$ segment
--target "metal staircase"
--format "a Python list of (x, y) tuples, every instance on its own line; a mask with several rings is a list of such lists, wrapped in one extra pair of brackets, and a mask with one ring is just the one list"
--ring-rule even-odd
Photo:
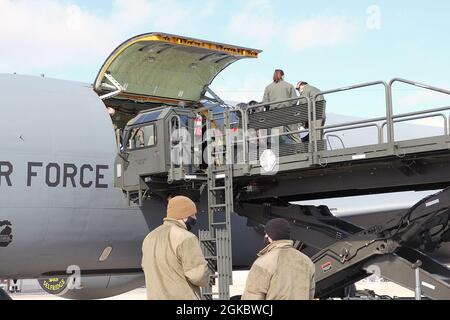
[[(231, 231), (231, 215), (234, 209), (233, 202), (233, 166), (229, 160), (232, 155), (231, 139), (227, 133), (219, 137), (210, 135), (212, 127), (216, 120), (213, 113), (209, 112), (207, 118), (208, 138), (208, 146), (216, 146), (208, 149), (207, 189), (208, 195), (208, 218), (209, 230), (200, 231), (199, 236), (200, 242), (211, 273), (211, 280), (209, 286), (202, 290), (203, 299), (208, 300), (218, 299), (221, 300), (229, 300), (230, 296), (230, 287), (232, 284), (232, 254)], [(229, 110), (222, 113), (224, 128), (229, 128), (230, 120)], [(223, 141), (218, 148), (217, 141), (213, 141), (213, 139), (222, 139)], [(217, 285), (218, 289), (215, 293), (213, 289), (213, 285)]]

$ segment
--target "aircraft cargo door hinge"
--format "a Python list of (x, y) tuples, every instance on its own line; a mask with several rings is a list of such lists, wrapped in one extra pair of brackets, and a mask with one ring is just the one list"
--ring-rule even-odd
[(105, 100), (116, 96), (118, 95), (125, 90), (126, 90), (125, 86), (122, 86), (111, 74), (107, 73), (106, 75), (105, 73), (105, 78), (109, 80), (112, 84), (113, 85), (105, 84), (107, 83), (102, 83), (102, 86), (115, 90), (115, 91), (112, 92), (101, 96), (100, 97), (101, 100)]

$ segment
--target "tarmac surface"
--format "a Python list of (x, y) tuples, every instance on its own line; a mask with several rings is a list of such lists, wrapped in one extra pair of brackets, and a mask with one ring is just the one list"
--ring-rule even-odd
[[(378, 279), (370, 279), (370, 278), (357, 283), (357, 289), (362, 290), (366, 289), (374, 291), (379, 295), (386, 295), (392, 297), (414, 297), (414, 293), (393, 283), (382, 281)], [(13, 300), (64, 300), (58, 297), (50, 295), (38, 290), (37, 292), (16, 294), (12, 295)], [(234, 284), (231, 288), (231, 296), (241, 295), (244, 290), (248, 272), (246, 271), (233, 272)], [(146, 300), (146, 292), (145, 288), (140, 288), (127, 293), (106, 299), (104, 300)]]

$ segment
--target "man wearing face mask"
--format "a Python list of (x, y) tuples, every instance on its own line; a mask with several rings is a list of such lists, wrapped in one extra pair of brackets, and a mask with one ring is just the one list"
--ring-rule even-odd
[(142, 249), (143, 253), (142, 266), (145, 274), (148, 300), (201, 300), (200, 288), (207, 286), (209, 279), (209, 273), (206, 261), (201, 250), (198, 238), (193, 233), (189, 232), (196, 223), (197, 208), (193, 201), (183, 196), (177, 196), (169, 200), (167, 211), (167, 216), (164, 220), (164, 224), (150, 233), (144, 241)]
[(310, 300), (314, 299), (315, 289), (315, 267), (311, 259), (294, 248), (294, 242), (290, 240), (290, 226), (288, 221), (284, 219), (274, 219), (267, 223), (265, 230), (266, 234), (265, 239), (267, 245), (258, 255), (259, 257), (250, 270), (242, 300)]

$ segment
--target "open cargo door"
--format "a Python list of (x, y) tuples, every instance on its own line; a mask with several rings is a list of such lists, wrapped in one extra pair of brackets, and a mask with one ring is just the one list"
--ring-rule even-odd
[(132, 38), (121, 45), (111, 54), (102, 67), (95, 81), (94, 89), (105, 100), (106, 104), (124, 112), (134, 113), (161, 105), (194, 105), (202, 99), (208, 87), (219, 73), (234, 62), (244, 58), (257, 58), (261, 51), (253, 49), (160, 33), (149, 33)]

